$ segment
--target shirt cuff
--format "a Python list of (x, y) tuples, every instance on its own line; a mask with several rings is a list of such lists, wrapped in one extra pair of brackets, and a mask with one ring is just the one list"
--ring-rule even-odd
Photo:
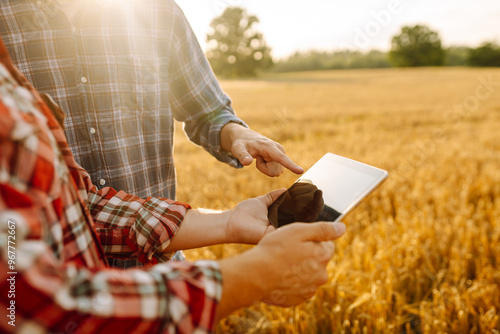
[[(166, 277), (167, 289), (169, 292), (169, 308), (168, 313), (170, 316), (169, 322), (174, 325), (180, 332), (199, 333), (212, 333), (216, 324), (216, 319), (217, 311), (222, 295), (222, 276), (218, 262), (203, 260), (192, 263), (184, 262), (171, 262), (166, 265), (174, 270), (168, 269)], [(152, 271), (164, 272), (167, 267), (163, 267), (164, 265), (153, 267)]]

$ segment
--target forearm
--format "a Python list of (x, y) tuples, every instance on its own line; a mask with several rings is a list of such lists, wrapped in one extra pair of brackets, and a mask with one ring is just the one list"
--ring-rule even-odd
[(236, 257), (224, 259), (218, 262), (222, 276), (223, 283), (222, 296), (219, 305), (216, 318), (216, 322), (224, 318), (239, 308), (250, 306), (254, 303), (262, 300), (269, 287), (265, 280), (266, 276), (265, 269), (267, 268), (265, 260), (257, 255), (258, 250), (254, 249)]
[(187, 212), (181, 225), (175, 236), (171, 240), (170, 244), (167, 248), (167, 251), (172, 251), (189, 249), (203, 247), (212, 245), (233, 242), (227, 238), (227, 227), (230, 216), (230, 211), (216, 211), (204, 209), (192, 209)]

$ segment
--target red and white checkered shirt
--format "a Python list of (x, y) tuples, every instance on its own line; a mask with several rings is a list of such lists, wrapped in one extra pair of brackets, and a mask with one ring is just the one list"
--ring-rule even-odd
[(229, 97), (223, 92), (184, 14), (173, 0), (85, 0), (73, 19), (68, 19), (57, 0), (0, 0), (0, 32), (15, 64), (39, 92), (50, 94), (66, 113), (65, 132), (77, 162), (87, 170), (97, 187), (110, 186), (142, 197), (157, 196), (175, 199), (175, 173), (173, 157), (173, 141), (174, 119), (184, 123), (184, 130), (193, 142), (202, 146), (216, 158), (235, 167), (243, 166), (235, 158), (220, 148), (220, 129), (230, 121), (245, 125), (234, 113)]
[[(88, 174), (75, 161), (62, 130), (52, 112), (44, 101), (12, 64), (0, 38), (0, 332), (50, 333), (208, 333), (213, 328), (217, 304), (222, 292), (221, 275), (216, 262), (205, 261), (192, 263), (174, 262), (152, 265), (168, 258), (165, 249), (177, 231), (189, 206), (178, 202), (160, 198), (143, 199), (110, 188), (98, 189), (92, 185)], [(131, 269), (127, 270), (111, 269), (106, 266), (105, 256), (118, 257), (136, 257), (150, 265), (147, 270)]]

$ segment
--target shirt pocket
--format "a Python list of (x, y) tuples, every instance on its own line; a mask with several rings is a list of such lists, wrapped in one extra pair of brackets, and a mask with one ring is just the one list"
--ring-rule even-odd
[(168, 87), (166, 83), (163, 83), (161, 78), (163, 72), (160, 67), (160, 62), (156, 56), (138, 56), (118, 57), (116, 69), (116, 81), (111, 84), (112, 88), (111, 97), (114, 110), (122, 110), (123, 113), (129, 114), (135, 114), (143, 117), (154, 115), (161, 106), (162, 100), (162, 94), (167, 94)]

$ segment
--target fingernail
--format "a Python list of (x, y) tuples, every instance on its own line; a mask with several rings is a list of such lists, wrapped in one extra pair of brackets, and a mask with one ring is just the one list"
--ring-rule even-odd
[(335, 223), (334, 226), (335, 232), (336, 230), (337, 235), (342, 235), (346, 232), (346, 228), (345, 224), (341, 223)]

